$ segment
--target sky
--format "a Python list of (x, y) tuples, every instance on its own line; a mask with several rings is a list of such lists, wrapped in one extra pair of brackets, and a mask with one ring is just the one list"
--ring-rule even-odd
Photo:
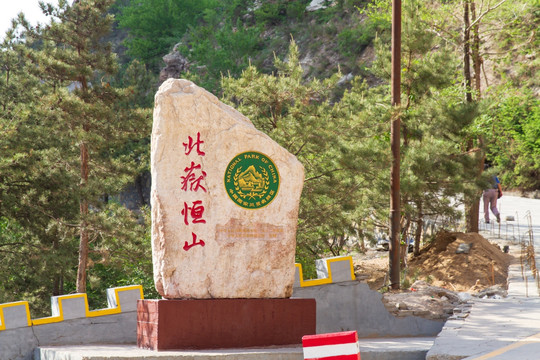
[[(28, 20), (32, 25), (36, 25), (38, 22), (42, 23), (47, 22), (47, 18), (41, 11), (39, 4), (39, 0), (0, 0), (0, 39), (4, 38), (5, 33), (11, 25), (11, 19), (16, 18), (19, 12), (23, 12)], [(50, 3), (57, 4), (57, 0), (45, 0), (44, 3)]]

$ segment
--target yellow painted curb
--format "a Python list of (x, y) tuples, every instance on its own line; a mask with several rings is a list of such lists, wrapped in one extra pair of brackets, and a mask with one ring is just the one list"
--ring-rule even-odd
[(328, 271), (328, 277), (326, 278), (318, 279), (304, 280), (303, 275), (302, 265), (298, 263), (295, 264), (295, 267), (298, 268), (300, 281), (300, 287), (304, 287), (315, 286), (333, 283), (332, 272), (331, 267), (331, 263), (335, 262), (348, 261), (349, 263), (351, 275), (351, 280), (355, 280), (355, 276), (354, 272), (352, 256), (345, 256), (336, 258), (326, 259)]
[(27, 321), (28, 326), (31, 326), (31, 320), (30, 316), (29, 305), (27, 301), (20, 301), (18, 302), (14, 302), (10, 303), (0, 304), (0, 331), (4, 330), (7, 328), (6, 327), (3, 310), (6, 308), (10, 307), (19, 306), (23, 305), (26, 309)]
[(60, 322), (64, 320), (63, 308), (62, 301), (68, 299), (83, 298), (85, 305), (85, 317), (93, 317), (117, 314), (121, 313), (121, 306), (119, 296), (119, 292), (126, 291), (135, 290), (139, 289), (141, 298), (142, 299), (144, 298), (142, 286), (140, 285), (135, 285), (133, 286), (129, 286), (114, 288), (116, 302), (117, 306), (112, 308), (101, 309), (90, 311), (89, 309), (87, 295), (86, 293), (82, 293), (69, 295), (63, 295), (58, 297), (58, 305), (59, 315), (55, 316), (48, 317), (35, 319), (32, 321), (32, 325), (40, 325)]

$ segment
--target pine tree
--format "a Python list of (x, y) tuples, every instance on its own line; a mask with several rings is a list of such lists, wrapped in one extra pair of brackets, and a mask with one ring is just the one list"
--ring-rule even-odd
[[(520, 71), (534, 72), (534, 62), (524, 61), (526, 56), (535, 53), (538, 42), (536, 32), (539, 9), (538, 3), (530, 0), (507, 1), (503, 0), (490, 0), (484, 1), (467, 0), (463, 1), (451, 1), (433, 5), (433, 16), (426, 22), (426, 26), (444, 38), (448, 44), (454, 44), (454, 50), (462, 59), (461, 68), (463, 73), (462, 86), (464, 100), (474, 107), (490, 106), (504, 98), (507, 91), (498, 91), (498, 86), (506, 87), (517, 80)], [(492, 142), (497, 140), (491, 136), (492, 128), (484, 128), (485, 119), (477, 117), (474, 125), (465, 140), (467, 150), (472, 158), (474, 171), (471, 175), (471, 181), (479, 185), (483, 180), (483, 165), (486, 157), (491, 158), (498, 156), (485, 153)], [(475, 192), (472, 186), (466, 197), (466, 206), (465, 215), (467, 231), (478, 231), (479, 209), (479, 200), (482, 187), (478, 186)], [(518, 89), (523, 84), (517, 84)]]
[[(0, 293), (0, 302), (18, 301), (23, 298), (29, 300), (31, 309), (41, 315), (47, 314), (42, 311), (50, 306), (50, 296), (62, 294), (64, 276), (75, 263), (72, 259), (74, 249), (72, 238), (55, 225), (67, 218), (75, 211), (76, 200), (59, 190), (66, 181), (60, 162), (62, 158), (54, 148), (58, 142), (48, 126), (43, 126), (38, 104), (48, 92), (48, 86), (33, 74), (34, 66), (28, 62), (23, 50), (28, 45), (17, 24), (25, 19), (21, 16), (8, 32), (1, 46), (0, 57), (0, 145), (0, 251), (2, 259), (0, 266), (0, 279), (3, 289)], [(56, 166), (47, 166), (52, 158)]]
[[(60, 0), (57, 8), (48, 3), (43, 10), (54, 18), (48, 25), (33, 30), (26, 23), (28, 45), (25, 56), (33, 63), (35, 75), (51, 90), (40, 99), (37, 109), (41, 118), (41, 125), (56, 139), (55, 152), (59, 159), (48, 159), (47, 168), (61, 167), (62, 178), (66, 181), (59, 185), (66, 198), (77, 201), (79, 208), (78, 215), (69, 217), (69, 227), (78, 229), (79, 253), (76, 292), (85, 292), (89, 257), (89, 242), (97, 242), (108, 232), (121, 233), (123, 229), (108, 228), (103, 222), (102, 210), (108, 202), (104, 201), (109, 195), (117, 193), (131, 180), (137, 169), (140, 154), (131, 152), (131, 141), (135, 141), (148, 131), (148, 122), (143, 113), (130, 109), (127, 100), (130, 93), (128, 89), (118, 89), (111, 86), (110, 81), (117, 70), (117, 64), (110, 44), (103, 41), (104, 36), (110, 31), (113, 17), (107, 13), (114, 0), (81, 0), (69, 5), (67, 1)], [(64, 225), (68, 222), (58, 221)]]
[(306, 173), (299, 214), (297, 253), (297, 259), (305, 265), (312, 266), (313, 260), (329, 252), (338, 255), (351, 235), (355, 234), (356, 226), (367, 221), (377, 206), (366, 194), (366, 189), (376, 189), (372, 180), (376, 178), (378, 160), (384, 159), (384, 152), (380, 149), (385, 140), (374, 136), (379, 128), (375, 121), (364, 117), (356, 123), (351, 115), (351, 107), (370, 106), (356, 96), (341, 105), (333, 104), (334, 92), (338, 90), (336, 84), (340, 77), (339, 73), (325, 80), (304, 80), (297, 45), (291, 40), (286, 62), (275, 58), (276, 74), (262, 74), (253, 66), (249, 66), (237, 80), (231, 77), (224, 78), (222, 84), (226, 100), (236, 105), (241, 112), (250, 118), (256, 127), (267, 134), (299, 159), (303, 163)]
[[(468, 190), (469, 179), (474, 178), (468, 170), (471, 166), (468, 152), (461, 146), (468, 135), (467, 130), (476, 115), (476, 108), (463, 101), (459, 87), (455, 83), (460, 76), (458, 72), (458, 62), (452, 50), (433, 33), (426, 31), (423, 21), (428, 15), (428, 10), (422, 2), (415, 0), (404, 2), (403, 11), (402, 57), (402, 101), (401, 116), (402, 122), (401, 177), (402, 229), (403, 241), (413, 223), (416, 223), (416, 245), (419, 245), (421, 227), (425, 216), (443, 216), (455, 219), (458, 215), (455, 205), (460, 201), (462, 193)], [(378, 40), (376, 44), (377, 58), (373, 69), (380, 78), (390, 79), (390, 53), (387, 45)]]

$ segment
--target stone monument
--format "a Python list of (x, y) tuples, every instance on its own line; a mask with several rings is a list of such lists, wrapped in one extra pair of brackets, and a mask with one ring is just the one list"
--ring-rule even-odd
[(162, 84), (155, 98), (154, 120), (152, 133), (151, 156), (152, 253), (156, 288), (164, 300), (143, 300), (138, 303), (138, 346), (155, 349), (239, 347), (301, 343), (301, 336), (315, 330), (315, 303), (308, 299), (291, 299), (295, 268), (294, 263), (298, 209), (304, 178), (303, 167), (297, 159), (263, 133), (257, 130), (247, 118), (234, 109), (222, 103), (213, 95), (187, 80), (169, 79)]

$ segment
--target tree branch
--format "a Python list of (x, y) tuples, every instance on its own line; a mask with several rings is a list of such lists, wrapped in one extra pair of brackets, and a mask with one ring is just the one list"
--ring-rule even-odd
[(25, 243), (21, 242), (15, 242), (13, 243), (8, 243), (0, 244), (0, 247), (11, 246), (22, 246), (26, 245)]
[(501, 0), (500, 2), (492, 7), (489, 8), (475, 19), (469, 26), (467, 30), (469, 30), (475, 25), (486, 15), (491, 11), (494, 10), (500, 6), (508, 0)]
[(331, 173), (344, 170), (345, 169), (340, 168), (339, 169), (335, 169), (321, 174), (316, 176), (310, 177), (312, 178), (305, 179), (305, 182), (312, 180), (314, 180), (325, 176)]

